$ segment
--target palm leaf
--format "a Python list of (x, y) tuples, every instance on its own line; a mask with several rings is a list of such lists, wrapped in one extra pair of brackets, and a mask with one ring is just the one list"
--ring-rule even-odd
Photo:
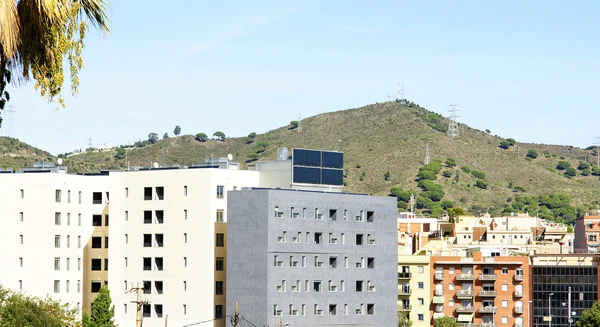
[(0, 0), (0, 45), (2, 48), (3, 53), (6, 58), (11, 58), (13, 55), (18, 45), (19, 37), (19, 25), (15, 0)]

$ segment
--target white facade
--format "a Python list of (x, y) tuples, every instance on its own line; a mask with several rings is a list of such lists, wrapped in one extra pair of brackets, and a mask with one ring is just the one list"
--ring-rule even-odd
[(81, 309), (83, 286), (83, 250), (92, 233), (92, 215), (102, 213), (105, 203), (94, 205), (92, 201), (92, 192), (103, 192), (107, 190), (108, 180), (105, 176), (81, 176), (58, 173), (20, 173), (18, 174), (0, 174), (0, 211), (3, 221), (3, 227), (0, 231), (0, 243), (4, 251), (0, 251), (0, 259), (3, 264), (0, 274), (0, 282), (5, 287), (17, 290), (21, 290), (27, 294), (42, 297), (49, 295), (55, 299)]

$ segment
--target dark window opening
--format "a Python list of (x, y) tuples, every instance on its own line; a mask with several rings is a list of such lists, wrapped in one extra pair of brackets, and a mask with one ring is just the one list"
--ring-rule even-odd
[(322, 242), (322, 233), (318, 232), (315, 232), (315, 237), (314, 235), (315, 240), (315, 244), (321, 244)]
[(363, 245), (363, 243), (364, 235), (362, 234), (357, 234), (356, 237), (356, 245)]
[(163, 242), (164, 238), (163, 234), (155, 234), (155, 240), (157, 247), (163, 247)]
[(157, 200), (164, 200), (164, 187), (156, 187), (156, 192)]
[(163, 224), (164, 222), (164, 211), (162, 210), (156, 210), (155, 212), (156, 216), (156, 220), (158, 224)]
[(105, 216), (105, 225), (103, 226), (109, 226), (109, 216), (107, 213)]
[(222, 281), (216, 281), (215, 288), (215, 294), (218, 295), (223, 295), (224, 293), (224, 282)]
[(143, 317), (151, 317), (151, 308), (150, 304), (143, 304)]
[(217, 257), (216, 260), (216, 264), (215, 264), (217, 272), (218, 271), (223, 271), (224, 269), (224, 258), (222, 257)]
[(105, 258), (104, 261), (104, 270), (107, 271), (108, 269), (108, 258)]
[(329, 219), (333, 221), (336, 221), (337, 219), (337, 209), (330, 209), (329, 212)]
[(143, 237), (143, 246), (146, 247), (151, 247), (152, 245), (152, 240), (151, 242), (152, 234), (144, 234)]
[(152, 188), (150, 187), (144, 187), (144, 200), (147, 201), (152, 200)]
[(93, 204), (102, 204), (102, 192), (93, 192)]
[(152, 211), (144, 211), (144, 224), (151, 224), (152, 222)]
[(105, 236), (105, 243), (104, 247), (107, 248), (109, 247), (109, 237), (107, 236)]
[(92, 237), (92, 248), (101, 248), (102, 246), (102, 238), (100, 237)]
[(161, 281), (155, 281), (155, 285), (156, 293), (159, 294), (163, 294), (163, 282)]
[(321, 292), (322, 282), (320, 281), (315, 281), (313, 284), (313, 291), (316, 292)]
[(92, 225), (95, 226), (102, 226), (102, 216), (100, 215), (93, 215), (92, 218)]
[(337, 268), (337, 257), (330, 257), (329, 260), (329, 264), (330, 268)]
[(219, 247), (224, 247), (224, 242), (225, 244), (224, 238), (224, 234), (222, 233), (217, 233), (216, 236), (216, 246)]
[(101, 269), (102, 264), (102, 260), (100, 259), (91, 259), (91, 270), (94, 271), (100, 271)]
[(374, 222), (375, 219), (374, 215), (374, 211), (367, 211), (367, 222)]
[(156, 304), (154, 305), (155, 315), (156, 317), (161, 318), (163, 315), (163, 306), (160, 304)]
[(375, 314), (375, 304), (367, 304), (367, 313), (368, 315), (372, 315)]
[(215, 308), (215, 319), (220, 319), (224, 317), (224, 306), (222, 305), (216, 305)]
[(329, 307), (329, 314), (332, 315), (337, 315), (337, 305), (335, 304), (330, 304)]
[(143, 269), (144, 271), (148, 271), (152, 270), (151, 258), (149, 257), (144, 257), (143, 260)]
[(91, 284), (91, 292), (94, 293), (98, 293), (100, 290), (102, 286), (102, 283), (99, 281), (92, 281)]
[(143, 281), (143, 294), (151, 294), (151, 281)]
[(163, 258), (161, 257), (157, 257), (156, 256), (155, 261), (156, 270), (161, 271), (163, 270)]
[(356, 281), (356, 292), (362, 292), (363, 290), (363, 286), (364, 282), (362, 281)]
[(375, 268), (375, 258), (371, 257), (367, 258), (367, 268)]

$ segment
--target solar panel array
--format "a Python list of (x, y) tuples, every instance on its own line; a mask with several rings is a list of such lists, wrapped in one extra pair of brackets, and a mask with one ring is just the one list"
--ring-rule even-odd
[(323, 184), (324, 185), (343, 185), (343, 153), (339, 152), (300, 149), (293, 149), (292, 156), (293, 174), (292, 172), (293, 183)]

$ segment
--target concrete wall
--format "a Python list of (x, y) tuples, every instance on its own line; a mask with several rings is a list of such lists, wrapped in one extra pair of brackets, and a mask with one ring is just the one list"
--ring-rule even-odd
[[(236, 300), (239, 304), (241, 314), (256, 325), (277, 325), (281, 319), (292, 326), (397, 326), (397, 257), (396, 204), (393, 198), (355, 195), (283, 190), (244, 190), (230, 193), (228, 233), (228, 315)], [(366, 266), (368, 258), (375, 258), (374, 269), (356, 267), (362, 257)], [(365, 245), (356, 245), (356, 234), (363, 234)], [(322, 292), (314, 292), (314, 281), (321, 281)], [(356, 291), (356, 280), (364, 282), (362, 293)], [(315, 244), (315, 233), (322, 233), (322, 244)], [(367, 210), (375, 213), (373, 222), (367, 222)], [(374, 314), (367, 314), (367, 304), (375, 304)], [(337, 209), (335, 222), (329, 218), (330, 209)], [(337, 257), (337, 268), (330, 268), (329, 260)], [(329, 314), (330, 305), (337, 305), (337, 315)], [(364, 222), (357, 222), (355, 218), (364, 210)], [(316, 208), (323, 214), (322, 220), (314, 218)], [(276, 289), (285, 279), (286, 285), (285, 292)], [(337, 244), (330, 244), (330, 232), (337, 240)], [(275, 255), (282, 263), (282, 267), (275, 267)], [(299, 214), (296, 219), (292, 218), (291, 206)], [(299, 312), (297, 316), (291, 315), (290, 305)], [(290, 255), (298, 263), (298, 267), (292, 267)], [(315, 315), (315, 306), (323, 311), (323, 315)], [(281, 316), (275, 314), (275, 305), (282, 311)], [(329, 281), (336, 287), (335, 291), (328, 289)], [(276, 206), (282, 213), (282, 217), (276, 217)], [(277, 241), (286, 232), (286, 242)], [(363, 314), (355, 313), (363, 303)], [(315, 261), (322, 262), (324, 267), (315, 267)], [(369, 234), (375, 244), (367, 245)], [(291, 289), (299, 283), (300, 289), (296, 292)], [(293, 237), (297, 237), (300, 232), (298, 243), (293, 243)], [(368, 284), (374, 287), (372, 291), (367, 291)], [(310, 235), (307, 244), (306, 233)], [(308, 280), (309, 290), (305, 287)], [(348, 264), (345, 268), (346, 257)]]

